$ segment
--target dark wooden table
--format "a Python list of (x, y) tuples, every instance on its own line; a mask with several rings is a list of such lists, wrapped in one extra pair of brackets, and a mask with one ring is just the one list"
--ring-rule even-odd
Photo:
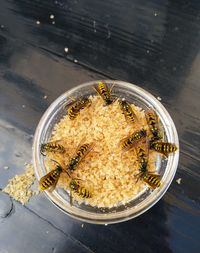
[[(124, 223), (105, 226), (88, 224), (77, 221), (62, 213), (47, 200), (43, 194), (32, 198), (27, 205), (23, 206), (0, 191), (0, 253), (46, 253), (50, 252), (59, 253), (98, 252), (153, 253), (157, 252), (196, 253), (200, 251), (200, 131), (200, 2), (193, 0), (138, 0), (109, 0), (105, 1), (89, 0), (0, 0), (0, 7), (0, 176), (0, 189), (4, 188), (10, 178), (23, 172), (25, 162), (31, 162), (32, 142), (34, 132), (40, 118), (46, 109), (55, 98), (68, 89), (89, 80), (112, 78), (132, 82), (144, 88), (156, 96), (162, 97), (162, 102), (174, 120), (180, 137), (180, 161), (174, 181), (165, 195), (154, 207), (139, 217)], [(181, 177), (181, 185), (175, 181)], [(9, 169), (5, 170), (6, 165)]]

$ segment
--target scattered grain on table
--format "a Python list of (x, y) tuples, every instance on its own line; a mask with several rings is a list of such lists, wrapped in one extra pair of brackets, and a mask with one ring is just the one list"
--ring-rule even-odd
[(180, 186), (182, 179), (182, 178), (178, 178), (176, 181), (178, 185), (179, 184)]
[(9, 180), (7, 186), (2, 191), (8, 194), (13, 198), (23, 204), (23, 205), (28, 202), (31, 197), (36, 194), (37, 194), (37, 192), (32, 190), (31, 187), (33, 184), (35, 180), (34, 172), (33, 167), (31, 164), (27, 164), (24, 173), (20, 175), (17, 175), (13, 178)]

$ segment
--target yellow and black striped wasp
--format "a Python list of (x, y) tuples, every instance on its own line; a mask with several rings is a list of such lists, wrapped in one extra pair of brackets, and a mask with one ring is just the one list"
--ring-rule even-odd
[(119, 103), (123, 114), (124, 114), (125, 118), (126, 119), (128, 123), (134, 123), (138, 122), (138, 121), (137, 117), (132, 108), (130, 104), (124, 99), (120, 100), (119, 99)]
[(91, 105), (91, 100), (88, 98), (79, 98), (79, 99), (72, 102), (68, 105), (68, 111), (67, 109), (69, 118), (71, 120), (77, 119), (76, 118), (79, 114), (82, 109), (86, 108), (86, 107)]
[(170, 153), (174, 153), (177, 149), (176, 145), (172, 143), (164, 142), (160, 142), (156, 140), (152, 139), (151, 141), (150, 139), (150, 143), (149, 145), (150, 149), (160, 153), (166, 156), (167, 158)]
[(122, 149), (122, 150), (126, 151), (130, 149), (131, 148), (132, 148), (139, 142), (146, 137), (146, 130), (144, 129), (140, 129), (142, 130), (138, 130), (134, 132), (134, 133), (129, 136), (125, 138), (120, 141), (120, 145)]
[(148, 185), (154, 189), (161, 186), (160, 175), (147, 172), (147, 173), (144, 174), (143, 177), (144, 182), (148, 184)]
[(159, 127), (159, 120), (157, 114), (152, 110), (149, 111), (145, 113), (146, 118), (149, 128), (150, 131), (152, 135), (152, 139), (154, 140), (158, 140), (162, 139), (162, 138)]
[(79, 145), (76, 152), (70, 160), (67, 166), (67, 170), (72, 172), (72, 171), (76, 170), (75, 169), (78, 165), (89, 152), (93, 149), (94, 145), (93, 143), (84, 143), (86, 144)]
[(54, 142), (50, 142), (41, 144), (40, 151), (41, 154), (45, 156), (46, 156), (46, 152), (60, 153), (64, 153), (65, 152), (65, 148), (60, 144), (58, 142), (60, 141), (52, 141)]
[(116, 100), (112, 98), (112, 95), (111, 95), (114, 84), (113, 84), (111, 88), (109, 89), (106, 83), (102, 81), (99, 82), (97, 87), (94, 86), (94, 88), (99, 95), (101, 96), (105, 103), (105, 105), (109, 105), (113, 103)]
[(81, 185), (80, 181), (82, 181), (81, 179), (73, 178), (72, 178), (69, 184), (70, 194), (70, 204), (73, 205), (72, 194), (72, 192), (76, 194), (82, 198), (91, 198), (92, 196), (92, 195), (91, 191), (86, 188), (85, 187)]
[[(51, 171), (41, 178), (39, 182), (39, 187), (40, 191), (43, 191), (48, 189), (52, 192), (55, 188), (60, 177), (61, 173), (66, 172), (69, 177), (71, 178), (71, 176), (68, 172), (63, 170), (62, 166), (60, 164), (53, 160), (53, 161), (57, 163), (56, 168)], [(70, 203), (72, 206), (72, 192), (76, 193), (76, 194), (82, 198), (91, 198), (92, 196), (91, 191), (90, 191), (86, 188), (80, 184), (81, 179), (77, 179), (73, 178), (70, 181), (69, 185), (70, 193)]]
[(137, 146), (135, 150), (136, 150), (136, 153), (139, 165), (139, 169), (141, 173), (145, 173), (147, 171), (148, 159), (148, 155), (144, 148), (141, 146)]
[(160, 175), (154, 173), (148, 172), (147, 168), (148, 164), (148, 156), (147, 147), (144, 149), (143, 147), (139, 146), (137, 147), (136, 148), (136, 152), (139, 165), (139, 174), (137, 174), (138, 178), (142, 179), (145, 183), (147, 183), (150, 187), (154, 189), (158, 187), (160, 187), (161, 184), (160, 179)]
[(39, 187), (40, 191), (43, 191), (49, 189), (52, 191), (54, 190), (56, 186), (62, 172), (66, 172), (68, 175), (69, 176), (70, 176), (67, 171), (64, 171), (62, 167), (59, 163), (54, 160), (51, 161), (53, 161), (57, 164), (56, 165), (55, 169), (54, 169), (41, 178), (39, 182)]

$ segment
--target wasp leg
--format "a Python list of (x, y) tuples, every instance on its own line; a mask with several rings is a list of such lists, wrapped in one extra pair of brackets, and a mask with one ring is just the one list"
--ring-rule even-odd
[(73, 198), (71, 188), (70, 191), (70, 205), (73, 206)]

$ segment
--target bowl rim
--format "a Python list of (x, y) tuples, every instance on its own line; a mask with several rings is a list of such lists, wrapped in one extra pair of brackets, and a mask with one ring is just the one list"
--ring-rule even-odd
[[(59, 194), (55, 190), (53, 194), (48, 190), (44, 192), (46, 197), (59, 209), (66, 214), (70, 215), (69, 216), (85, 222), (96, 224), (107, 224), (123, 222), (136, 217), (147, 211), (161, 199), (169, 187), (175, 175), (177, 169), (179, 158), (179, 141), (177, 131), (174, 123), (169, 113), (168, 112), (158, 99), (157, 99), (150, 93), (144, 89), (136, 85), (131, 83), (118, 80), (103, 80), (103, 81), (107, 83), (114, 83), (122, 87), (130, 89), (133, 93), (138, 93), (144, 98), (148, 98), (150, 100), (152, 107), (156, 109), (156, 111), (162, 112), (163, 117), (167, 118), (169, 122), (168, 130), (168, 138), (173, 137), (173, 143), (175, 143), (178, 149), (173, 156), (169, 156), (165, 170), (169, 167), (171, 168), (170, 178), (168, 180), (167, 184), (158, 189), (155, 189), (153, 192), (147, 199), (151, 197), (151, 202), (149, 199), (147, 203), (149, 205), (144, 207), (144, 209), (141, 205), (139, 210), (134, 212), (134, 210), (137, 206), (123, 211), (119, 213), (108, 213), (104, 214), (96, 213), (97, 214), (90, 213), (89, 218), (88, 215), (83, 215), (84, 211), (80, 209), (73, 207), (68, 207), (67, 210), (65, 205), (61, 205), (61, 199)], [(33, 142), (33, 164), (36, 177), (39, 180), (41, 176), (38, 169), (39, 154), (38, 148), (40, 145), (39, 141), (44, 129), (49, 116), (54, 109), (58, 105), (73, 93), (84, 87), (92, 86), (102, 80), (93, 80), (76, 86), (72, 88), (61, 94), (58, 98), (53, 101), (44, 113), (41, 118), (36, 129)]]

